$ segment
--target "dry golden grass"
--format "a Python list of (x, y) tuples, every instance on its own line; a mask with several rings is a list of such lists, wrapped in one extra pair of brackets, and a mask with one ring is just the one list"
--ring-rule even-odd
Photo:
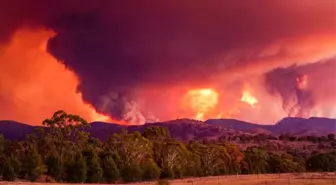
[[(336, 173), (303, 173), (301, 174), (284, 174), (278, 175), (274, 174), (258, 175), (238, 175), (226, 176), (208, 177), (194, 178), (182, 179), (174, 180), (170, 181), (170, 185), (336, 185)], [(0, 182), (0, 185), (44, 185), (48, 183), (39, 183), (17, 182)], [(139, 185), (156, 185), (156, 182), (143, 182), (139, 183), (133, 183)], [(65, 183), (49, 183), (55, 185), (70, 185)], [(83, 184), (70, 184), (72, 185), (85, 185)], [(103, 185), (102, 183), (98, 185)]]

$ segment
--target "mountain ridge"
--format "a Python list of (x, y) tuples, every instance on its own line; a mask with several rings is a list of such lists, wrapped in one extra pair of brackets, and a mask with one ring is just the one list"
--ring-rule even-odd
[[(214, 139), (226, 135), (249, 134), (259, 134), (261, 133), (271, 135), (278, 135), (286, 133), (297, 135), (326, 135), (332, 133), (336, 133), (336, 119), (326, 118), (321, 117), (301, 118), (286, 117), (271, 125), (264, 125), (242, 121), (235, 119), (211, 119), (204, 121), (200, 121), (189, 119), (179, 119), (162, 122), (148, 123), (141, 125), (119, 125), (114, 123), (100, 122), (91, 122), (91, 127), (89, 131), (92, 136), (105, 141), (111, 134), (116, 133), (126, 128), (129, 132), (136, 131), (142, 132), (146, 127), (155, 126), (166, 126), (170, 131), (172, 136), (178, 139), (184, 140), (203, 139)], [(35, 128), (44, 126), (32, 126), (27, 124), (9, 120), (0, 120), (0, 134), (3, 134), (6, 139), (13, 140), (23, 140), (26, 134), (32, 133)]]

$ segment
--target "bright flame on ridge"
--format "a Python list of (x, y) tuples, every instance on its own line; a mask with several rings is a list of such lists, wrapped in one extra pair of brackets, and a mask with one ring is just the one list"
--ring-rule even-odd
[(195, 89), (191, 90), (186, 93), (184, 98), (186, 101), (188, 105), (195, 114), (195, 119), (200, 120), (204, 120), (205, 115), (216, 107), (218, 103), (218, 94), (215, 90), (208, 88), (204, 88), (206, 89)]

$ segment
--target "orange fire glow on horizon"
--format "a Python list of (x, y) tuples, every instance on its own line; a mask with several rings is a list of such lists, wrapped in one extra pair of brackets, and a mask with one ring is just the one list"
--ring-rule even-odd
[(189, 108), (194, 112), (196, 121), (197, 120), (204, 120), (207, 113), (208, 113), (216, 107), (218, 103), (218, 98), (219, 96), (217, 92), (213, 89), (207, 88), (203, 88), (205, 89), (193, 89), (188, 91), (185, 95), (183, 99), (184, 101), (184, 106), (185, 108)]
[(8, 45), (1, 47), (0, 60), (0, 97), (5, 104), (0, 105), (0, 119), (14, 120), (24, 122), (35, 125), (41, 123), (44, 119), (49, 117), (57, 110), (63, 110), (70, 113), (77, 114), (89, 121), (95, 121), (116, 122), (122, 124), (120, 121), (113, 120), (109, 116), (99, 113), (89, 104), (83, 101), (82, 96), (76, 89), (79, 83), (78, 77), (70, 70), (66, 68), (63, 64), (58, 61), (46, 51), (46, 44), (48, 39), (55, 35), (54, 32), (41, 29), (40, 30), (20, 29), (13, 36)]

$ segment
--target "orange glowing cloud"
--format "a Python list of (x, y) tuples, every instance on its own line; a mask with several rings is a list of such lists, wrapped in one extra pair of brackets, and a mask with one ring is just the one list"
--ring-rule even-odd
[[(307, 35), (299, 37), (295, 37), (280, 39), (262, 48), (255, 46), (258, 49), (252, 48), (246, 48), (246, 50), (233, 50), (216, 58), (224, 63), (217, 68), (220, 70), (226, 72), (221, 75), (215, 76), (211, 80), (218, 81), (223, 81), (241, 78), (251, 75), (263, 74), (279, 67), (287, 67), (294, 65), (302, 66), (333, 58), (336, 57), (336, 37), (334, 33), (328, 33)], [(246, 62), (239, 65), (228, 66), (226, 63), (230, 63), (237, 60), (236, 56), (247, 51), (249, 53), (253, 54), (257, 57), (248, 59)]]
[(255, 108), (255, 104), (259, 102), (258, 101), (248, 90), (244, 90), (242, 96), (240, 100), (243, 102), (246, 102), (248, 104), (253, 108)]
[(200, 120), (204, 120), (207, 113), (208, 113), (215, 108), (216, 108), (218, 101), (218, 94), (215, 90), (206, 88), (207, 89), (197, 89), (189, 90), (185, 95), (183, 99), (183, 104), (182, 106), (187, 109), (191, 109), (194, 113), (195, 115), (195, 119)]
[(114, 121), (107, 116), (96, 112), (92, 106), (83, 102), (81, 93), (78, 93), (76, 89), (79, 83), (77, 76), (54, 58), (50, 54), (46, 52), (46, 46), (47, 40), (55, 34), (54, 32), (41, 29), (37, 30), (25, 29), (19, 29), (13, 36), (10, 42), (6, 45), (1, 47), (0, 54), (0, 119), (14, 120), (36, 125), (41, 123), (44, 119), (49, 117), (57, 110), (61, 109), (73, 114), (77, 114), (90, 121)]

